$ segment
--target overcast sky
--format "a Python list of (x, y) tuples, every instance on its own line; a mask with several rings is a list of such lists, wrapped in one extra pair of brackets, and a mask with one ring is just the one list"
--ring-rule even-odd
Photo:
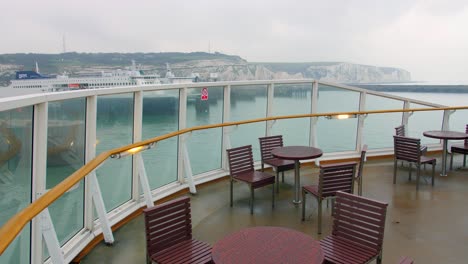
[(66, 35), (66, 50), (80, 52), (187, 52), (211, 50), (233, 55), (238, 55), (251, 62), (292, 62), (343, 61), (362, 64), (403, 68), (411, 72), (413, 80), (452, 82), (460, 81), (468, 82), (468, 1), (464, 0), (331, 0), (327, 1), (305, 0), (237, 0), (233, 1), (213, 0), (149, 0), (145, 1), (101, 0), (24, 0), (20, 1), (0, 0), (0, 53), (36, 52), (41, 53), (62, 53), (62, 36)]

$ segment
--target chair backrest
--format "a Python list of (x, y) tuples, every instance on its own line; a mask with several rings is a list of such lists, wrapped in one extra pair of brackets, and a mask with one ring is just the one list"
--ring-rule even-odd
[(395, 159), (406, 160), (404, 161), (415, 162), (420, 162), (421, 152), (420, 145), (421, 147), (420, 139), (406, 137), (398, 136), (394, 136), (394, 153)]
[[(468, 133), (468, 124), (466, 124), (466, 130), (465, 131), (467, 135)], [(468, 137), (466, 140), (465, 138), (464, 144), (467, 145), (468, 145)]]
[(319, 197), (323, 198), (331, 196), (335, 196), (336, 191), (341, 191), (349, 193), (353, 193), (354, 181), (354, 177), (355, 175), (357, 162), (348, 162), (344, 163), (340, 163), (320, 166), (319, 185)]
[(378, 251), (382, 249), (386, 216), (387, 208), (388, 204), (359, 196), (342, 192), (337, 192), (334, 207), (333, 218), (334, 216), (333, 228), (332, 235), (345, 238)]
[(403, 125), (401, 125), (395, 128), (395, 135), (398, 136), (404, 136), (402, 137), (406, 136), (405, 131), (405, 126)]
[(233, 177), (241, 173), (246, 172), (254, 171), (253, 160), (252, 147), (251, 145), (241, 146), (242, 147), (232, 148), (227, 150), (228, 158), (229, 162), (230, 176)]
[(281, 134), (276, 136), (260, 137), (259, 140), (260, 144), (261, 160), (266, 160), (274, 158), (274, 157), (271, 153), (271, 152), (274, 148), (283, 147), (283, 140)]
[(358, 170), (356, 177), (356, 179), (358, 179), (362, 176), (363, 168), (364, 163), (368, 147), (366, 144), (362, 146), (361, 150), (361, 154), (359, 163)]
[(170, 201), (144, 210), (146, 237), (147, 254), (150, 256), (157, 252), (183, 241), (192, 239), (192, 230), (191, 217), (190, 198), (188, 197), (182, 197)]

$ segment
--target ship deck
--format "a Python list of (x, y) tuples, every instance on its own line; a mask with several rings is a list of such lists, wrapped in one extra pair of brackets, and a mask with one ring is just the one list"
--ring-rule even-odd
[[(393, 171), (393, 159), (368, 160), (364, 165), (363, 196), (389, 203), (387, 215), (383, 249), (383, 263), (396, 263), (401, 256), (410, 256), (417, 263), (466, 263), (466, 242), (468, 238), (468, 169), (461, 168), (450, 171), (446, 178), (438, 175), (441, 169), (441, 159), (439, 154), (437, 163), (435, 187), (431, 187), (430, 182), (421, 181), (420, 190), (416, 193), (415, 182), (416, 173), (413, 166), (413, 180), (408, 182), (408, 165), (401, 167), (398, 162), (397, 183), (392, 185)], [(234, 207), (229, 207), (229, 183), (227, 179), (199, 186), (197, 195), (191, 195), (193, 230), (194, 237), (212, 244), (226, 235), (242, 228), (254, 226), (281, 226), (304, 232), (317, 240), (330, 234), (332, 225), (331, 210), (324, 205), (323, 216), (323, 235), (317, 235), (317, 204), (313, 198), (308, 197), (306, 205), (306, 221), (301, 221), (301, 206), (296, 206), (291, 202), (293, 195), (293, 171), (288, 171), (285, 177), (285, 183), (280, 184), (280, 193), (277, 197), (275, 209), (271, 209), (271, 187), (256, 189), (254, 215), (249, 214), (249, 191), (246, 184), (238, 183), (234, 184)], [(114, 246), (107, 246), (101, 241), (80, 263), (145, 263), (145, 241), (143, 215), (141, 215), (114, 232), (115, 240)], [(318, 168), (309, 164), (301, 167), (301, 185), (312, 184), (317, 181)], [(461, 166), (460, 156), (456, 156), (455, 169)], [(430, 177), (431, 170), (429, 165), (423, 175)]]

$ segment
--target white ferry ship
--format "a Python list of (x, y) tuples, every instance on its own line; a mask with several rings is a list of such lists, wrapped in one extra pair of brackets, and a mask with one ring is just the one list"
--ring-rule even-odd
[(36, 62), (36, 71), (20, 71), (16, 72), (16, 78), (11, 81), (10, 88), (21, 88), (26, 89), (31, 88), (49, 92), (54, 91), (64, 91), (80, 89), (92, 89), (118, 87), (141, 85), (157, 85), (167, 83), (185, 83), (193, 82), (196, 77), (175, 77), (167, 63), (167, 69), (166, 76), (163, 78), (156, 74), (148, 75), (137, 69), (134, 61), (133, 60), (130, 69), (88, 74), (75, 77), (70, 77), (66, 74), (53, 76), (44, 75), (40, 73)]

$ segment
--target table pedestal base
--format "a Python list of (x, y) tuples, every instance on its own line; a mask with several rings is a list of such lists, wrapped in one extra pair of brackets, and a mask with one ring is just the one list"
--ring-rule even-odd
[(300, 164), (299, 160), (295, 160), (295, 184), (294, 189), (295, 194), (294, 199), (292, 202), (296, 205), (300, 204), (301, 203), (300, 190)]

